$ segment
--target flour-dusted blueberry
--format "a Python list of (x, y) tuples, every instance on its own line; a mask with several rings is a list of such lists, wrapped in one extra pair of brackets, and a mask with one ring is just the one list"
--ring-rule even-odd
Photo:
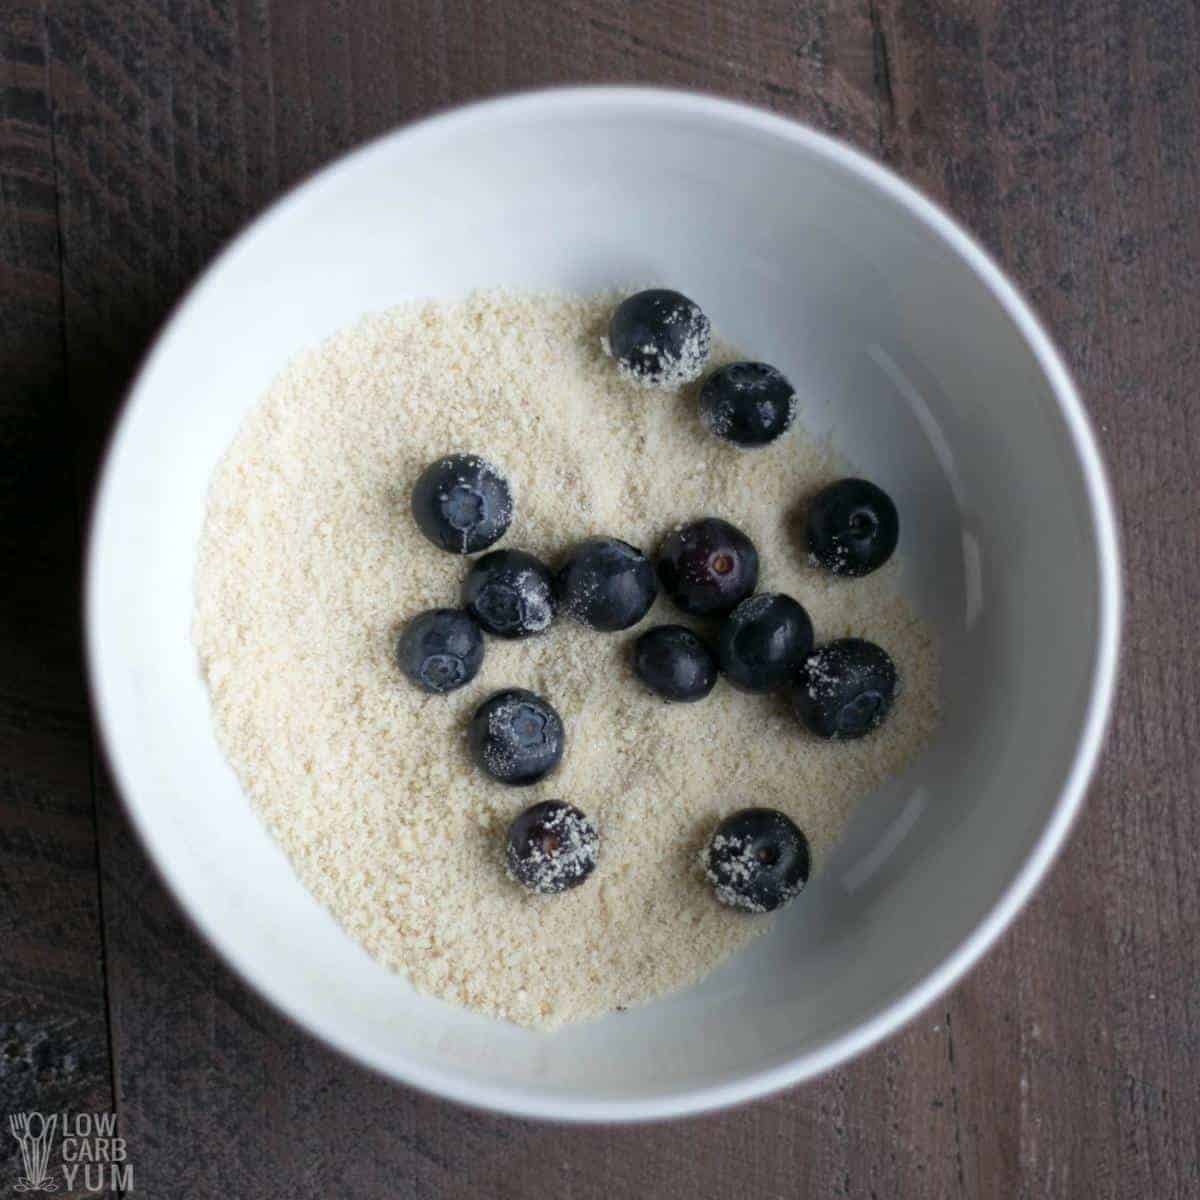
[(805, 609), (791, 597), (782, 594), (762, 593), (743, 601), (724, 621), (718, 635), (718, 654), (721, 668), (731, 682), (747, 691), (764, 692), (783, 686), (791, 680), (812, 649), (814, 637), (812, 623)]
[(651, 289), (634, 294), (620, 303), (611, 316), (608, 335), (608, 348), (623, 375), (642, 385), (669, 388), (687, 383), (699, 377), (708, 358), (711, 336), (709, 320), (696, 303), (678, 292), (666, 289)]
[(592, 821), (578, 808), (558, 800), (547, 800), (527, 808), (515, 818), (508, 830), (506, 850), (506, 866), (509, 877), (531, 890), (543, 894), (556, 894), (578, 886), (588, 878), (596, 867), (599, 851), (599, 836)]
[(721, 822), (702, 855), (702, 863), (717, 899), (724, 904), (753, 913), (766, 913), (779, 908), (799, 895), (807, 883), (811, 867), (810, 848), (805, 835), (785, 814), (768, 808), (748, 808), (735, 813)]
[(504, 535), (512, 519), (513, 503), (509, 484), (496, 466), (479, 456), (468, 454), (452, 454), (437, 460), (425, 468), (413, 488), (411, 503), (413, 516), (422, 533), (436, 546), (452, 553), (471, 554), (486, 549)]
[(563, 754), (565, 734), (560, 716), (551, 704), (532, 692), (522, 689), (509, 689), (493, 695), (478, 707), (469, 726), (469, 744), (476, 763), (488, 774), (499, 781), (516, 786), (532, 785), (548, 775), (558, 764)]
[(726, 613), (752, 594), (757, 584), (759, 569), (758, 553), (753, 543), (740, 529), (721, 519), (708, 517), (673, 530), (662, 543), (657, 564), (658, 576), (664, 591), (679, 608), (692, 615), (703, 616)]
[(899, 520), (896, 506), (886, 492), (869, 481), (851, 478), (839, 481), (823, 489), (810, 501), (807, 517), (807, 537), (810, 553), (819, 564), (836, 575), (861, 578), (885, 564), (896, 549), (899, 536)]
[(648, 688), (669, 701), (690, 703), (707, 697), (717, 682), (718, 662), (714, 651), (693, 631), (681, 625), (663, 625), (652, 628), (638, 637), (634, 644), (634, 672)]
[(539, 559), (521, 550), (505, 549), (490, 552), (474, 562), (467, 575), (463, 588), (463, 605), (488, 633), (505, 638), (524, 638), (545, 631), (552, 622), (557, 608), (552, 573)]
[(890, 711), (897, 692), (898, 674), (893, 660), (881, 647), (864, 639), (846, 638), (820, 647), (805, 659), (791, 688), (791, 702), (797, 717), (813, 733), (823, 738), (845, 740), (861, 738), (881, 725)]
[(699, 394), (699, 411), (706, 428), (715, 435), (742, 448), (758, 448), (773, 442), (790, 428), (794, 420), (797, 400), (795, 392), (786, 377), (774, 367), (761, 362), (735, 362), (717, 368), (705, 380)]
[(474, 619), (466, 612), (454, 609), (440, 608), (421, 613), (408, 622), (398, 640), (396, 652), (397, 663), (406, 676), (419, 687), (431, 693), (446, 693), (468, 684), (477, 674), (483, 662), (484, 646), (482, 634)]
[(556, 588), (562, 612), (595, 630), (608, 632), (626, 629), (640, 621), (651, 607), (657, 594), (657, 583), (653, 566), (640, 550), (619, 539), (601, 537), (588, 539), (576, 545), (557, 575)]

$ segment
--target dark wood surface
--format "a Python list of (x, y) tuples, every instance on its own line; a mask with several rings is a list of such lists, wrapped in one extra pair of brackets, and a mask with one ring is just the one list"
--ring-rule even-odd
[[(30, 1108), (116, 1109), (135, 1170), (135, 1194), (199, 1197), (832, 1197), (1172, 1198), (1200, 1196), (1200, 639), (1196, 638), (1200, 580), (1200, 8), (1194, 0), (436, 0), (413, 4), (375, 0), (9, 0), (0, 10), (0, 719), (0, 1112)], [(363, 138), (441, 106), (514, 88), (576, 80), (635, 80), (701, 88), (752, 101), (848, 137), (941, 200), (982, 238), (1037, 304), (1078, 375), (1112, 468), (1124, 530), (1129, 599), (1123, 681), (1110, 740), (1083, 819), (1045, 887), (987, 961), (949, 996), (877, 1051), (805, 1088), (722, 1115), (659, 1126), (554, 1130), (464, 1110), (379, 1081), (298, 1033), (237, 982), (186, 926), (132, 836), (97, 757), (87, 715), (77, 615), (81, 532), (101, 445), (133, 366), (175, 298), (225, 239), (288, 185)], [(0, 1192), (17, 1176), (16, 1145), (0, 1125)]]

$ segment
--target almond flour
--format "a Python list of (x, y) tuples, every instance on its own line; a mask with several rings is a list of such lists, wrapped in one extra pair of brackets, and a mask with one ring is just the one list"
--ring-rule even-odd
[[(370, 953), (425, 992), (523, 1025), (549, 1028), (648, 1000), (700, 978), (777, 918), (747, 915), (716, 903), (697, 856), (719, 819), (748, 804), (776, 806), (806, 831), (818, 871), (853, 807), (925, 742), (937, 722), (936, 659), (929, 632), (896, 595), (893, 564), (861, 581), (836, 580), (812, 567), (798, 537), (797, 508), (804, 497), (843, 472), (803, 431), (803, 394), (796, 428), (765, 450), (739, 451), (706, 432), (697, 415), (695, 387), (653, 392), (622, 379), (600, 344), (613, 299), (481, 293), (455, 304), (412, 304), (366, 318), (292, 361), (249, 415), (214, 475), (199, 557), (194, 636), (223, 746), (247, 794), (311, 891)], [(652, 624), (670, 621), (703, 629), (660, 597), (644, 622), (624, 634), (594, 634), (568, 618), (527, 641), (488, 638), (483, 669), (471, 685), (447, 696), (427, 696), (406, 681), (393, 663), (396, 637), (405, 620), (430, 607), (456, 605), (470, 560), (437, 550), (419, 534), (409, 512), (409, 491), (425, 464), (449, 452), (477, 452), (500, 466), (513, 486), (515, 517), (500, 546), (525, 549), (554, 565), (573, 542), (594, 534), (619, 537), (652, 553), (669, 529), (704, 515), (722, 516), (747, 532), (760, 551), (760, 590), (787, 592), (807, 606), (820, 641), (856, 634), (884, 645), (901, 671), (905, 689), (886, 725), (859, 743), (823, 743), (803, 732), (780, 697), (744, 695), (723, 682), (700, 704), (668, 706), (640, 687), (629, 664), (633, 638)], [(528, 688), (549, 699), (566, 723), (566, 752), (559, 770), (534, 788), (510, 788), (487, 778), (469, 761), (465, 727), (481, 700), (508, 686)], [(553, 797), (584, 809), (601, 834), (599, 865), (585, 885), (557, 896), (532, 895), (505, 876), (505, 829), (523, 807)], [(714, 344), (713, 365), (739, 357)]]

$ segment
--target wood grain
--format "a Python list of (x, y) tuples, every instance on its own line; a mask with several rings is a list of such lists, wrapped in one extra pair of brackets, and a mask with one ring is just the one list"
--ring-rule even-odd
[(0, 607), (7, 620), (0, 644), (0, 884), (3, 888), (0, 1011), (49, 1030), (85, 1030), (88, 1064), (53, 1094), (84, 1108), (107, 1087), (98, 915), (84, 716), (73, 614), (78, 539), (62, 415), (68, 410), (85, 482), (137, 357), (181, 290), (228, 235), (283, 189), (347, 147), (428, 110), (502, 90), (572, 80), (638, 80), (720, 91), (805, 119), (883, 157), (964, 219), (1028, 292), (1061, 342), (1097, 420), (1121, 504), (1130, 587), (1125, 676), (1116, 724), (1088, 811), (1049, 883), (998, 949), (954, 994), (881, 1049), (808, 1087), (719, 1117), (634, 1129), (553, 1129), (471, 1112), (384, 1084), (305, 1038), (247, 991), (195, 937), (162, 890), (100, 775), (96, 789), (107, 974), (119, 1110), (142, 1191), (196, 1196), (727, 1196), (1183, 1198), (1200, 1194), (1200, 1001), (1197, 819), (1200, 653), (1192, 629), (1200, 585), (1198, 424), (1193, 412), (1200, 322), (1200, 16), (1192, 0), (820, 0), (745, 4), (739, 0), (461, 0), (394, 3), (300, 0), (59, 0), (7, 16), (0, 87), (4, 220), (0, 230), (0, 352), (15, 384), (0, 394), (7, 489), (0, 490), (0, 544), (25, 570)]
[[(0, 24), (0, 381), (0, 558), (6, 565), (0, 590), (0, 1111), (9, 1112), (74, 1104), (111, 1109), (111, 1084), (97, 874), (96, 831), (90, 779), (89, 734), (77, 622), (79, 528), (71, 433), (66, 417), (67, 360), (64, 342), (56, 184), (44, 14), (35, 6), (6, 11)], [(15, 1179), (17, 1146), (4, 1129), (0, 1150), (0, 1180)]]
[[(1080, 829), (1061, 865), (1005, 947), (956, 997), (973, 1003), (957, 1058), (979, 1079), (1010, 1077), (1020, 1090), (1020, 1139), (1002, 1194), (1193, 1195), (1200, 1193), (1197, 1123), (1200, 1072), (1196, 810), (1200, 768), (1188, 749), (1199, 729), (1194, 702), (1200, 655), (1192, 630), (1200, 572), (1199, 428), (1187, 410), (1195, 388), (1200, 300), (1200, 166), (1195, 151), (1200, 115), (1194, 49), (1200, 42), (1200, 12), (1192, 3), (949, 6), (907, 0), (890, 9), (882, 26), (892, 46), (896, 108), (886, 152), (969, 223), (1029, 290), (1077, 371), (1114, 475), (1124, 528), (1129, 602), (1124, 680), (1109, 746)], [(988, 1089), (975, 1086), (968, 1120), (990, 1127)], [(996, 1017), (1006, 1009), (1018, 1019), (1007, 1040)]]

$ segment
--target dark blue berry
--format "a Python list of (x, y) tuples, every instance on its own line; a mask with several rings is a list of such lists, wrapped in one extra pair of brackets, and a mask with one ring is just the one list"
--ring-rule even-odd
[(599, 837), (590, 819), (579, 809), (558, 800), (547, 800), (529, 807), (516, 817), (508, 830), (506, 853), (507, 871), (511, 878), (537, 893), (554, 894), (576, 887), (587, 879), (598, 863)]
[(559, 601), (564, 613), (598, 631), (616, 631), (628, 628), (643, 619), (658, 593), (653, 566), (641, 551), (625, 542), (611, 538), (592, 538), (578, 544), (558, 574), (556, 582)]
[(505, 549), (491, 552), (478, 559), (468, 572), (463, 589), (463, 605), (488, 633), (507, 638), (523, 638), (542, 632), (550, 626), (557, 608), (551, 572), (539, 559), (523, 551)]
[(895, 504), (883, 490), (868, 481), (857, 479), (844, 479), (825, 488), (808, 504), (807, 535), (809, 550), (818, 563), (836, 575), (858, 577), (871, 573), (888, 561), (897, 546), (899, 535), (899, 520)]
[(471, 721), (468, 734), (471, 751), (478, 765), (496, 780), (515, 786), (524, 786), (536, 783), (552, 771), (562, 758), (565, 736), (562, 721), (554, 707), (534, 693), (521, 689), (510, 689), (494, 695), (480, 705)]
[(790, 681), (812, 649), (814, 637), (812, 623), (805, 609), (791, 597), (781, 594), (764, 593), (752, 597), (739, 604), (723, 623), (718, 636), (718, 654), (721, 667), (731, 682), (748, 691), (765, 692), (784, 685)]
[(705, 857), (706, 873), (718, 900), (725, 904), (754, 913), (773, 911), (790, 901), (802, 891), (809, 877), (811, 864), (810, 849), (805, 835), (785, 814), (768, 808), (749, 808), (733, 814), (719, 825), (708, 846)]
[(634, 645), (634, 669), (637, 676), (646, 686), (669, 701), (692, 702), (706, 698), (717, 682), (718, 666), (716, 655), (692, 630), (678, 625), (656, 626), (638, 637)]
[(665, 539), (658, 557), (658, 576), (665, 592), (679, 608), (690, 614), (700, 616), (726, 613), (753, 593), (758, 581), (759, 563), (757, 551), (750, 539), (732, 524), (718, 518), (704, 518), (675, 530)]
[(892, 658), (881, 648), (867, 640), (848, 638), (822, 646), (805, 659), (792, 686), (791, 701), (796, 715), (809, 730), (823, 738), (847, 740), (863, 737), (879, 726), (890, 712), (897, 691), (898, 674)]
[(756, 362), (736, 362), (718, 368), (707, 377), (700, 391), (699, 408), (702, 421), (712, 434), (743, 448), (763, 447), (789, 430), (795, 416), (796, 400), (794, 389), (783, 374), (768, 364)]
[(509, 486), (497, 468), (484, 459), (474, 455), (455, 454), (439, 459), (425, 468), (414, 486), (411, 499), (413, 516), (422, 533), (436, 546), (454, 553), (469, 554), (484, 550), (503, 536), (512, 518), (513, 504)]
[(482, 633), (473, 618), (461, 610), (442, 608), (427, 611), (413, 618), (403, 630), (398, 641), (396, 655), (399, 667), (414, 684), (431, 693), (445, 693), (464, 686), (476, 676), (483, 662), (484, 648)]
[(647, 385), (674, 387), (698, 378), (708, 357), (711, 335), (709, 319), (693, 301), (677, 292), (665, 289), (652, 289), (632, 295), (618, 305), (610, 320), (608, 339), (610, 351), (624, 373)]

